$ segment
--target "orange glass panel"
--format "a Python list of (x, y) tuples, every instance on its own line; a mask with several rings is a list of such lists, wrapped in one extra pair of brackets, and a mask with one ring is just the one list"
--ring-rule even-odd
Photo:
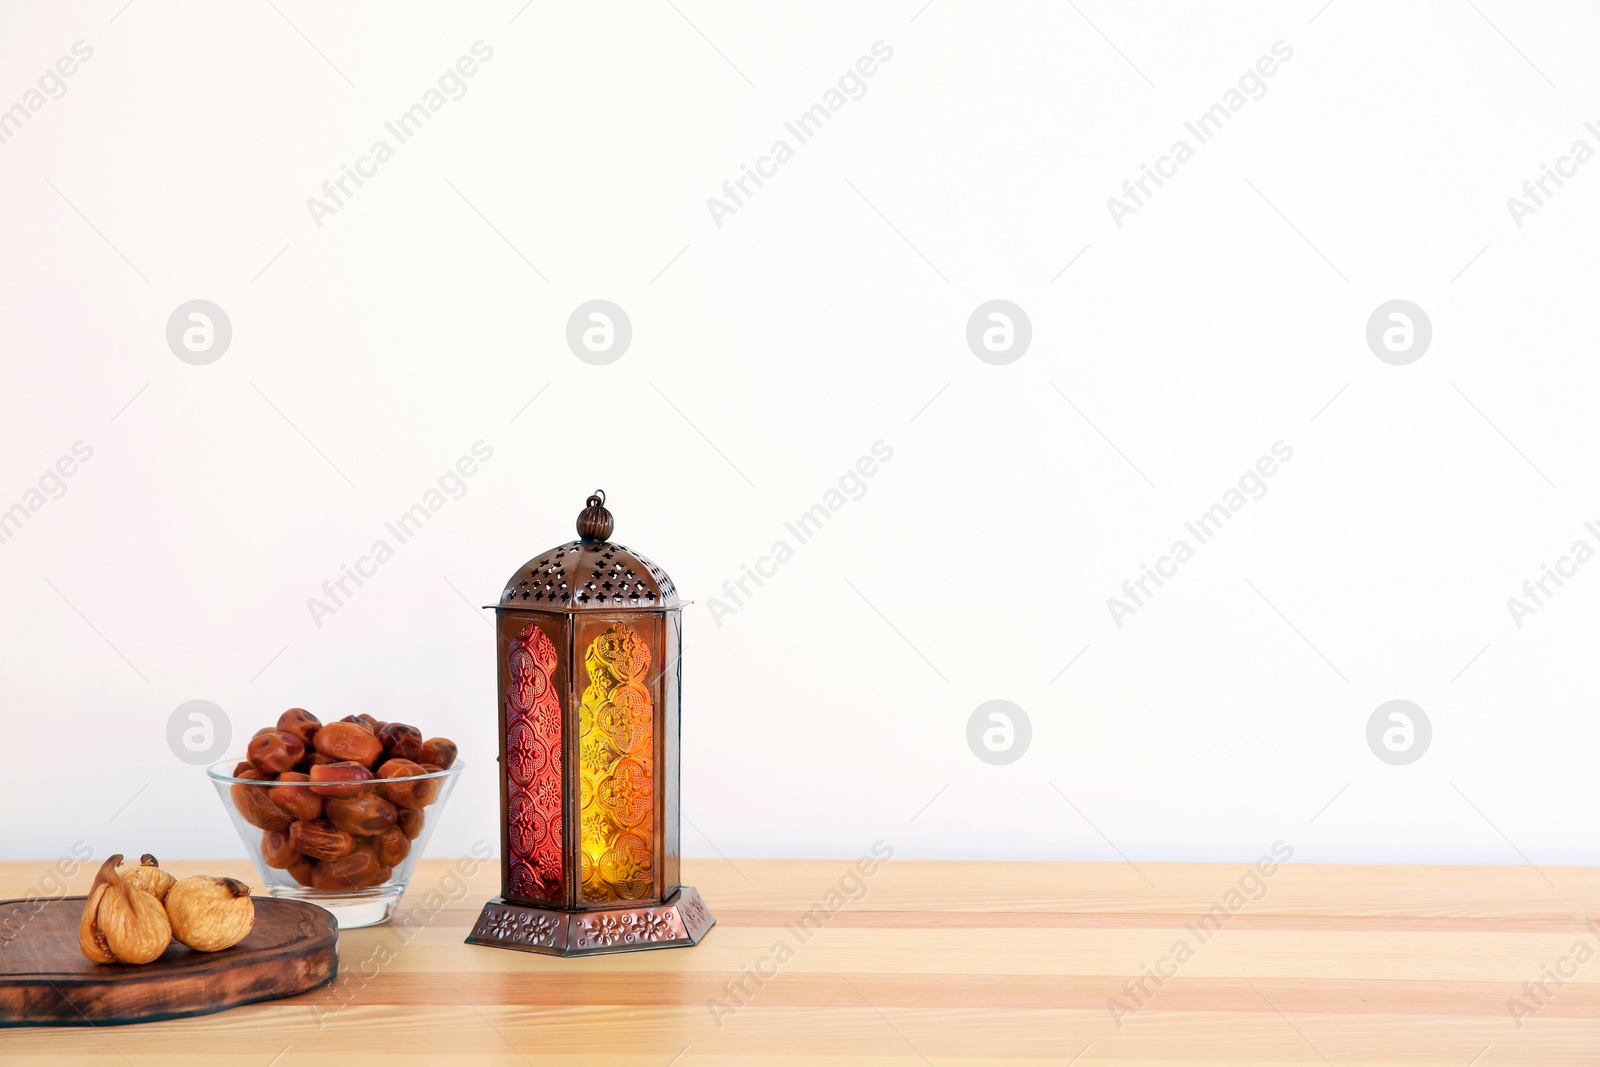
[(650, 896), (654, 889), (654, 861), (653, 702), (646, 682), (651, 660), (649, 645), (630, 627), (616, 622), (592, 640), (584, 656), (588, 679), (580, 704), (579, 750), (581, 791), (582, 896), (585, 901), (636, 900)]

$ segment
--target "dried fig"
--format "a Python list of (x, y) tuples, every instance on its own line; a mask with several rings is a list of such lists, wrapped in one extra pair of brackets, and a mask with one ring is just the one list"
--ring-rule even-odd
[(170, 889), (176, 881), (175, 877), (160, 868), (157, 860), (153, 855), (146, 853), (141, 856), (139, 866), (126, 868), (117, 872), (129, 886), (148, 892), (159, 901), (164, 901)]
[(170, 921), (172, 933), (180, 942), (197, 951), (212, 952), (232, 947), (244, 939), (253, 927), (255, 915), (249, 887), (237, 879), (199, 875), (183, 879), (173, 886), (166, 901), (166, 914)]
[[(97, 918), (99, 906), (111, 886), (97, 877), (88, 895), (80, 920), (79, 938), (81, 952), (92, 962), (109, 964), (118, 962), (99, 928)], [(111, 864), (121, 856), (106, 861)]]
[(118, 854), (108, 858), (97, 873), (80, 922), (80, 949), (92, 962), (138, 964), (148, 963), (160, 957), (171, 942), (171, 926), (161, 902), (149, 893), (129, 885), (115, 870), (124, 857)]
[(322, 727), (313, 738), (315, 750), (337, 760), (354, 762), (370, 768), (383, 754), (383, 745), (363, 723), (340, 721)]

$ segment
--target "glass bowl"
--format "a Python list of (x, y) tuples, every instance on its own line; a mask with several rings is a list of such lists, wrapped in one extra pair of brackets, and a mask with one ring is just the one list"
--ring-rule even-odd
[[(206, 770), (270, 896), (312, 902), (332, 912), (341, 928), (370, 926), (388, 921), (407, 886), (465, 763), (457, 759), (449, 769), (410, 777), (385, 778), (345, 785), (320, 784), (323, 791), (342, 790), (346, 796), (318, 796), (305, 781), (261, 781), (233, 776), (240, 759), (219, 761)], [(319, 860), (294, 847), (301, 844), (335, 860)], [(337, 805), (337, 816), (330, 822), (330, 805)]]

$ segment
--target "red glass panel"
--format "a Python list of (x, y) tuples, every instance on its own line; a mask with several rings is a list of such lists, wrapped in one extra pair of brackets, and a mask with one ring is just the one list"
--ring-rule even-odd
[(508, 656), (509, 678), (505, 710), (506, 738), (507, 810), (509, 838), (509, 892), (517, 897), (561, 903), (563, 864), (562, 834), (561, 707), (554, 676), (558, 653), (549, 638), (534, 624), (527, 625), (512, 642)]

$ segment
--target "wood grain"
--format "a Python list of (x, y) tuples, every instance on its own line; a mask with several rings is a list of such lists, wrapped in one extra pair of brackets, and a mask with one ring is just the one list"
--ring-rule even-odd
[[(1573, 966), (1558, 988), (1543, 975), (1582, 943), (1599, 953), (1600, 872), (1587, 868), (1281, 867), (1203, 943), (1189, 929), (1241, 881), (1244, 865), (942, 863), (889, 861), (863, 879), (850, 861), (685, 861), (685, 879), (697, 885), (719, 921), (698, 947), (579, 959), (552, 958), (462, 944), (481, 905), (499, 889), (495, 862), (424, 860), (393, 926), (343, 932), (339, 979), (308, 994), (195, 1018), (92, 1030), (0, 1029), (0, 1061), (6, 1064), (383, 1065), (402, 1063), (672, 1067), (801, 1064), (1220, 1064), (1528, 1065), (1600, 1063), (1600, 957)], [(1193, 955), (1118, 1026), (1107, 1004), (1186, 937)], [(21, 896), (38, 885), (50, 864), (0, 863), (0, 896)], [(783, 943), (790, 954), (745, 997), (727, 990)], [(832, 890), (856, 897), (799, 934), (799, 923)], [(244, 863), (167, 863), (177, 875), (207, 871), (250, 878)], [(1541, 980), (1550, 994), (1535, 1004), (1523, 984)], [(1536, 1012), (1517, 1022), (1507, 1005), (1514, 997)]]
[(301, 993), (332, 980), (337, 967), (337, 927), (328, 911), (296, 901), (256, 898), (254, 927), (240, 944), (218, 953), (195, 952), (174, 940), (158, 960), (138, 966), (96, 964), (84, 957), (79, 946), (79, 926), (85, 898), (69, 897), (60, 899), (0, 901), (0, 928), (12, 933), (0, 950), (0, 1028), (31, 1024), (66, 1026), (113, 1025), (209, 1013), (257, 1001)]

